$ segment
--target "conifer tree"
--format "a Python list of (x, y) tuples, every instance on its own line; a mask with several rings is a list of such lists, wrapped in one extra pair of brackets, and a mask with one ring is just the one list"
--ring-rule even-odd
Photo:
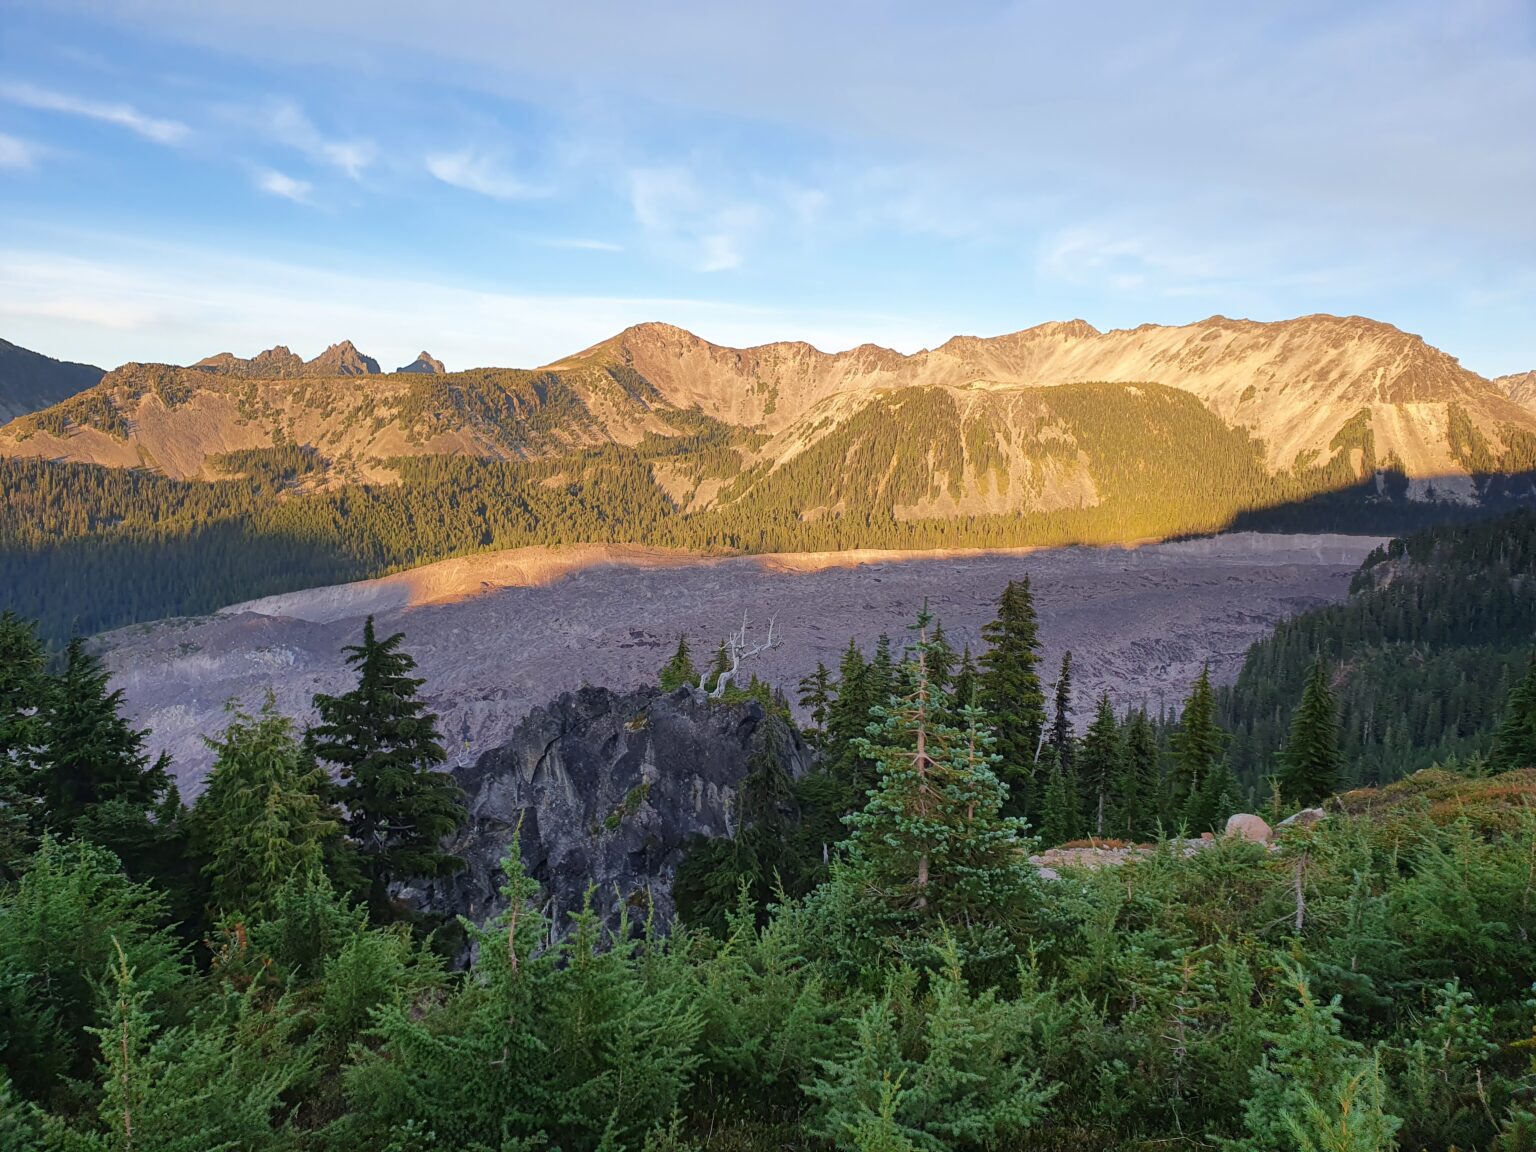
[(1001, 775), (1009, 790), (1009, 812), (1016, 815), (1034, 812), (1039, 798), (1032, 795), (1042, 732), (1046, 724), (1044, 695), (1037, 669), (1041, 644), (1029, 577), (1017, 581), (1010, 581), (1000, 597), (997, 617), (982, 628), (982, 635), (990, 647), (982, 654), (979, 681), (980, 702), (996, 735)]
[(358, 673), (358, 687), (341, 696), (317, 695), (313, 701), (321, 721), (308, 735), (317, 759), (338, 766), (341, 782), (340, 796), (348, 813), (347, 831), (362, 859), (370, 911), (378, 924), (392, 917), (387, 888), (394, 881), (449, 874), (462, 866), (458, 859), (441, 851), (438, 844), (462, 824), (465, 812), (461, 792), (451, 777), (436, 770), (445, 760), (435, 717), (417, 694), (424, 681), (410, 676), (416, 662), (400, 648), (404, 634), (377, 639), (372, 616), (366, 620), (361, 644), (345, 648), (347, 661)]
[(798, 682), (798, 703), (809, 711), (811, 726), (803, 731), (814, 747), (821, 748), (824, 744), (830, 714), (834, 699), (830, 673), (823, 662), (818, 661), (816, 669)]
[(1228, 817), (1237, 811), (1240, 802), (1238, 785), (1227, 763), (1223, 760), (1209, 770), (1198, 788), (1187, 801), (1183, 815), (1190, 832), (1195, 834), (1222, 830)]
[(0, 615), (0, 878), (11, 873), (31, 848), (44, 813), (35, 778), (43, 739), (42, 718), (46, 682), (43, 649), (34, 625), (7, 611)]
[(932, 618), (924, 611), (913, 625), (915, 657), (899, 665), (900, 695), (874, 710), (881, 726), (860, 742), (867, 757), (878, 765), (879, 778), (866, 808), (849, 816), (851, 869), (857, 883), (894, 916), (987, 917), (1016, 898), (1028, 882), (1019, 848), (1024, 829), (1021, 822), (1000, 816), (1007, 790), (992, 770), (996, 758), (976, 710), (968, 710), (965, 732), (942, 722), (950, 702), (928, 682), (926, 656), (931, 643), (927, 630)]
[(730, 670), (730, 659), (725, 642), (721, 640), (709, 669), (702, 683), (704, 691), (708, 692), (713, 691), (722, 676)]
[(874, 655), (869, 663), (867, 673), (867, 693), (872, 706), (886, 704), (898, 688), (896, 668), (892, 651), (892, 642), (888, 634), (883, 633), (877, 638)]
[(951, 696), (959, 708), (981, 704), (978, 698), (979, 687), (979, 673), (969, 645), (965, 644), (951, 688)]
[(1249, 1136), (1240, 1146), (1245, 1152), (1291, 1152), (1296, 1148), (1337, 1149), (1347, 1152), (1386, 1152), (1395, 1146), (1391, 1138), (1400, 1121), (1386, 1112), (1374, 1060), (1362, 1045), (1341, 1035), (1339, 998), (1326, 1003), (1316, 998), (1302, 972), (1290, 967), (1287, 980), (1297, 996), (1282, 1026), (1263, 1035), (1267, 1042), (1262, 1063), (1252, 1071), (1252, 1093), (1243, 1106), (1243, 1120)]
[(1198, 792), (1208, 773), (1221, 761), (1225, 736), (1217, 722), (1215, 698), (1207, 665), (1196, 680), (1186, 701), (1172, 737), (1173, 765), (1171, 799), (1175, 812), (1182, 812), (1188, 805), (1192, 796)]
[(33, 788), (44, 805), (46, 825), (59, 836), (82, 836), (114, 851), (133, 875), (162, 873), (179, 835), (180, 802), (165, 755), (151, 762), (142, 745), (149, 732), (133, 730), (119, 714), (122, 690), (108, 690), (108, 674), (78, 636), (67, 645), (62, 672), (48, 684), (41, 719), (42, 749), (37, 758), (38, 770), (32, 774)]
[(1533, 654), (1524, 677), (1510, 689), (1501, 722), (1496, 735), (1489, 765), (1496, 771), (1505, 771), (1519, 768), (1536, 767), (1536, 654)]
[(1121, 781), (1113, 791), (1115, 801), (1113, 835), (1135, 840), (1148, 839), (1156, 833), (1160, 816), (1159, 805), (1159, 759), (1156, 734), (1144, 709), (1136, 709), (1127, 717), (1123, 733), (1124, 750)]
[(331, 789), (328, 778), (303, 753), (290, 720), (277, 713), (270, 692), (257, 717), (236, 713), (220, 738), (205, 740), (217, 756), (191, 814), (193, 853), (203, 860), (202, 871), (209, 884), (212, 904), (218, 912), (260, 916), (269, 911), (282, 886), (297, 877), (315, 877), (322, 873), (326, 841), (339, 833), (339, 816), (325, 798)]
[(0, 764), (10, 763), (26, 774), (34, 769), (36, 757), (43, 740), (41, 715), (45, 701), (44, 651), (33, 623), (22, 619), (9, 611), (0, 614)]
[(1278, 784), (1280, 793), (1285, 802), (1304, 806), (1318, 803), (1337, 790), (1342, 767), (1337, 709), (1324, 659), (1320, 654), (1314, 662), (1304, 687), (1302, 699), (1293, 717), (1289, 743), (1282, 753)]
[(1078, 777), (1084, 803), (1083, 808), (1097, 836), (1102, 837), (1120, 799), (1114, 795), (1116, 787), (1123, 785), (1123, 763), (1125, 758), (1119, 726), (1107, 693), (1101, 694), (1093, 720), (1081, 744), (1078, 766)]
[(680, 687), (697, 685), (699, 675), (693, 663), (690, 648), (685, 634), (679, 634), (678, 643), (674, 654), (661, 671), (659, 681), (661, 689), (666, 692), (674, 691)]
[(1062, 769), (1054, 747), (1047, 745), (1041, 757), (1041, 770), (1045, 781), (1042, 795), (1039, 822), (1040, 837), (1043, 844), (1051, 846), (1077, 839), (1081, 833), (1081, 816), (1078, 789), (1075, 781)]
[(1076, 739), (1071, 717), (1074, 711), (1072, 700), (1072, 655), (1070, 651), (1064, 653), (1054, 691), (1053, 716), (1048, 738), (1048, 742), (1054, 751), (1064, 776), (1072, 779), (1076, 774)]
[(944, 634), (942, 621), (936, 621), (928, 652), (925, 658), (929, 680), (937, 691), (951, 693), (956, 657)]
[(873, 769), (864, 760), (857, 741), (863, 737), (871, 721), (870, 708), (878, 702), (873, 698), (868, 666), (854, 640), (850, 640), (840, 662), (836, 696), (829, 706), (825, 754), (829, 773), (845, 791), (848, 811), (862, 806), (866, 799), (865, 794), (873, 779)]

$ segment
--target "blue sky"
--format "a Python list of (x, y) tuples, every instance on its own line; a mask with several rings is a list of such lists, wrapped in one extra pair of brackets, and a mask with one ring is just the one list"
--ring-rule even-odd
[(1529, 0), (1091, 3), (679, 2), (334, 0), (7, 0), (0, 21), (0, 336), (54, 355), (112, 365), (128, 359), (186, 361), (220, 350), (247, 355), (281, 341), (307, 357), (346, 337), (393, 368), (426, 348), (454, 367), (545, 363), (641, 320), (667, 319), (724, 344), (803, 338), (831, 351), (869, 340), (910, 352), (959, 333), (991, 334), (1078, 316), (1102, 328), (1191, 321), (1216, 313), (1273, 320), (1318, 311), (1367, 314), (1421, 334), (1485, 375), (1536, 369), (1536, 5)]

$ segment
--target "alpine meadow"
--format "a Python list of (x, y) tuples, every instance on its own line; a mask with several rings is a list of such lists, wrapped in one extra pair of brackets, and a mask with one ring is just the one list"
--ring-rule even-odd
[(14, 0), (0, 30), (0, 1152), (1536, 1152), (1536, 216), (1536, 11), (1520, 1), (1291, 7), (997, 4), (593, 4), (265, 5)]

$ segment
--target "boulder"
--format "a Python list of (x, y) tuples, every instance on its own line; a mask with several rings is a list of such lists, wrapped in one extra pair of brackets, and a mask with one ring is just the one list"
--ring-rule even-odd
[(756, 702), (714, 703), (687, 686), (667, 694), (653, 687), (622, 695), (605, 688), (585, 687), (533, 710), (514, 730), (509, 741), (452, 772), (468, 798), (468, 822), (445, 847), (466, 860), (467, 869), (454, 876), (424, 884), (411, 901), (423, 909), (483, 923), (503, 910), (501, 862), (519, 833), (524, 868), (542, 886), (541, 896), (560, 933), (591, 890), (594, 910), (611, 925), (626, 902), (640, 921), (653, 912), (661, 928), (672, 920), (671, 884), (686, 841), (694, 835), (726, 836), (735, 830), (737, 788), (749, 770), (749, 760), (765, 747), (776, 744), (783, 769), (797, 778), (810, 766), (810, 753), (796, 731)]
[(1229, 817), (1223, 834), (1227, 836), (1238, 836), (1254, 843), (1267, 844), (1271, 841), (1273, 834), (1269, 824), (1259, 816), (1249, 813), (1237, 813)]

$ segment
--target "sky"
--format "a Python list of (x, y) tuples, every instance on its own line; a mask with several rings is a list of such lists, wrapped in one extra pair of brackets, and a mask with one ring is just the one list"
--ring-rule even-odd
[(504, 0), (0, 0), (0, 336), (57, 357), (112, 366), (128, 360), (179, 362), (285, 344), (308, 358), (347, 338), (391, 369), (426, 349), (454, 368), (542, 365), (645, 320), (665, 320), (731, 346), (800, 338), (830, 351), (870, 341), (910, 352), (960, 333), (989, 335), (1076, 317), (1103, 329), (1231, 315), (1271, 321), (1316, 312), (1367, 315), (1419, 334), (1486, 376), (1536, 369), (1536, 3), (1532, 0), (1020, 3), (914, 0), (578, 0), (533, 4)]

